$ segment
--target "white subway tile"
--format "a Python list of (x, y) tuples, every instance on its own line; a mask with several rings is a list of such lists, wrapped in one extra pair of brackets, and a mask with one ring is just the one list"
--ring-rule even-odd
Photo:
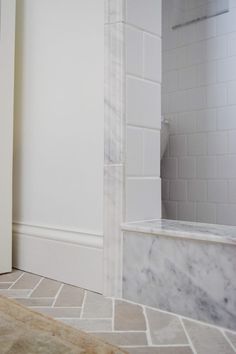
[(159, 131), (155, 132), (148, 130), (144, 129), (143, 132), (143, 175), (146, 176), (160, 176), (160, 133)]
[(236, 204), (218, 204), (217, 207), (217, 223), (224, 225), (230, 225), (235, 226), (236, 205)]
[(205, 132), (212, 131), (216, 130), (216, 110), (212, 109), (210, 110), (205, 110), (199, 111), (197, 112), (196, 121), (197, 119), (196, 126), (196, 130), (199, 132)]
[(129, 178), (126, 182), (126, 217), (127, 221), (132, 221), (159, 218), (161, 217), (161, 179), (135, 179)]
[(227, 202), (228, 196), (228, 182), (225, 180), (212, 180), (208, 181), (208, 202), (223, 203)]
[(178, 177), (184, 179), (196, 178), (196, 161), (195, 157), (180, 157), (178, 160)]
[(228, 139), (227, 132), (212, 132), (208, 134), (208, 153), (209, 155), (226, 154), (228, 149)]
[(171, 180), (170, 183), (170, 200), (175, 201), (186, 201), (187, 199), (187, 181), (183, 180)]
[(128, 124), (141, 126), (153, 128), (160, 128), (161, 112), (161, 104), (160, 100), (161, 98), (160, 85), (152, 83), (145, 82), (141, 80), (129, 77), (127, 79), (127, 118)]
[(178, 123), (178, 128), (177, 132), (181, 134), (194, 133), (196, 130), (196, 120), (197, 112), (195, 111), (189, 111), (191, 112), (186, 112), (179, 114), (177, 119)]
[(207, 201), (207, 182), (203, 180), (191, 180), (189, 181), (188, 182), (188, 200), (191, 201), (198, 201), (202, 202)]
[(236, 178), (236, 155), (226, 155), (224, 156), (219, 156), (218, 159), (217, 172), (218, 178), (223, 178), (221, 179), (227, 178), (231, 179)]
[(197, 68), (196, 66), (192, 66), (192, 67), (181, 69), (179, 72), (179, 85), (180, 89), (184, 89), (193, 88), (196, 86), (197, 82)]
[(219, 35), (228, 33), (236, 31), (236, 20), (235, 22), (236, 14), (236, 9), (232, 8), (229, 12), (223, 15), (217, 17), (217, 34)]
[(127, 0), (127, 6), (126, 4), (127, 13), (126, 18), (128, 23), (129, 23), (144, 29), (145, 30), (161, 35), (161, 23), (162, 25), (161, 16), (162, 12), (161, 7), (161, 0)]
[(236, 131), (231, 131), (227, 134), (229, 134), (229, 153), (232, 154), (236, 154)]
[(236, 179), (232, 180), (230, 180), (229, 183), (229, 202), (232, 203), (236, 203)]
[(188, 154), (191, 155), (206, 155), (207, 153), (207, 134), (203, 133), (199, 133), (195, 134), (190, 134), (187, 136), (188, 150)]
[(228, 35), (228, 52), (229, 56), (236, 56), (236, 32), (234, 32)]
[(127, 175), (131, 176), (134, 175), (141, 176), (142, 174), (143, 158), (142, 159), (143, 153), (143, 140), (142, 131), (143, 130), (135, 128), (129, 127), (127, 129), (127, 150), (126, 161)]
[(229, 82), (228, 85), (228, 104), (234, 105), (235, 103), (236, 105), (236, 81), (232, 82)]
[(164, 200), (163, 205), (165, 212), (163, 216), (165, 217), (163, 218), (167, 218), (172, 220), (176, 220), (177, 218), (177, 202), (173, 201), (165, 201)]
[(162, 200), (169, 200), (169, 181), (165, 179), (162, 179)]
[(178, 220), (189, 221), (193, 221), (193, 223), (196, 219), (196, 204), (193, 202), (178, 202), (177, 205), (177, 214)]
[(162, 86), (164, 92), (169, 92), (176, 91), (178, 88), (179, 87), (178, 82), (178, 71), (176, 70), (171, 70), (173, 71), (169, 71), (165, 73), (164, 73), (163, 77), (163, 81)]
[(128, 73), (143, 77), (142, 76), (143, 66), (143, 36), (142, 32), (136, 29), (126, 26), (126, 69)]
[(197, 160), (197, 177), (200, 178), (206, 179), (211, 178), (215, 178), (217, 175), (217, 162), (216, 157), (210, 157), (207, 156), (203, 157), (199, 157)]
[(179, 156), (183, 156), (187, 154), (187, 140), (185, 135), (171, 135), (169, 139), (170, 156), (173, 157)]
[(229, 57), (229, 58), (222, 60), (218, 61), (217, 64), (217, 80), (220, 82), (236, 80), (236, 57)]
[(206, 60), (210, 61), (213, 60), (220, 59), (226, 57), (228, 52), (227, 43), (227, 37), (225, 36), (222, 36), (218, 37), (214, 37), (207, 40), (204, 43), (205, 48), (204, 48), (206, 56)]
[(228, 107), (223, 107), (218, 109), (217, 112), (217, 128), (220, 130), (227, 130), (236, 129), (236, 106), (226, 106)]
[(177, 178), (177, 159), (175, 158), (166, 158), (162, 160), (162, 167), (161, 169), (162, 173), (162, 177), (168, 179), (173, 179)]
[(157, 37), (151, 36), (153, 35), (144, 34), (144, 77), (151, 80), (156, 81), (160, 83), (161, 81), (161, 39)]
[(202, 203), (198, 202), (200, 203), (197, 203), (197, 222), (206, 223), (216, 223), (216, 204)]
[(197, 66), (197, 85), (207, 85), (216, 83), (217, 79), (217, 67), (216, 62), (212, 61), (213, 62), (205, 62)]
[(215, 85), (209, 86), (207, 88), (207, 106), (208, 108), (212, 108), (226, 105), (227, 103), (227, 86), (224, 84), (217, 84), (219, 85)]

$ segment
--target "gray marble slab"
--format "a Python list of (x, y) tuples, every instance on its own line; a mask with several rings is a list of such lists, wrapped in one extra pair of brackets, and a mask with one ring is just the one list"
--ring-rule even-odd
[(236, 247), (233, 245), (210, 242), (205, 242), (188, 239), (174, 238), (134, 232), (125, 232), (123, 246), (124, 250), (123, 259), (123, 297), (130, 300), (175, 313), (231, 329), (236, 330)]
[(232, 244), (236, 244), (236, 227), (230, 226), (208, 224), (192, 222), (181, 221), (160, 219), (154, 220), (137, 222), (133, 222), (122, 224), (122, 229), (126, 231), (132, 231), (145, 233), (155, 235), (159, 235), (173, 237), (201, 240), (224, 243)]

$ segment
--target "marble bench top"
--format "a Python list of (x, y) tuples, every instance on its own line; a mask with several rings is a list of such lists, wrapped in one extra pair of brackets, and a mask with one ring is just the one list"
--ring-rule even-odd
[(161, 236), (176, 237), (180, 238), (191, 239), (232, 244), (236, 245), (236, 227), (232, 226), (228, 226), (208, 224), (172, 220), (160, 219), (154, 219), (156, 220), (133, 222), (123, 223), (121, 226), (122, 230), (125, 231), (136, 232)]

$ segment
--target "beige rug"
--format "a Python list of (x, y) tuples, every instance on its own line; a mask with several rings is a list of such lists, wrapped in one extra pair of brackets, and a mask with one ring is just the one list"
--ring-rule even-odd
[(75, 329), (60, 322), (41, 314), (30, 310), (10, 299), (0, 296), (0, 354), (124, 354), (125, 352), (90, 335)]

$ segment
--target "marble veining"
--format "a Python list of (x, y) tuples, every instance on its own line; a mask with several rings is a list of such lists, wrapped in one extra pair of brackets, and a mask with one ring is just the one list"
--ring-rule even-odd
[(236, 329), (236, 277), (236, 247), (228, 244), (199, 242), (194, 240), (166, 237), (134, 232), (124, 232), (123, 285), (123, 294), (124, 298), (158, 308), (231, 329)]
[(179, 221), (173, 220), (158, 219), (154, 220), (137, 222), (133, 222), (122, 224), (122, 229), (126, 231), (133, 231), (145, 233), (155, 235), (159, 235), (173, 237), (192, 239), (224, 243), (232, 244), (236, 244), (236, 227), (219, 225), (207, 224), (192, 222)]

